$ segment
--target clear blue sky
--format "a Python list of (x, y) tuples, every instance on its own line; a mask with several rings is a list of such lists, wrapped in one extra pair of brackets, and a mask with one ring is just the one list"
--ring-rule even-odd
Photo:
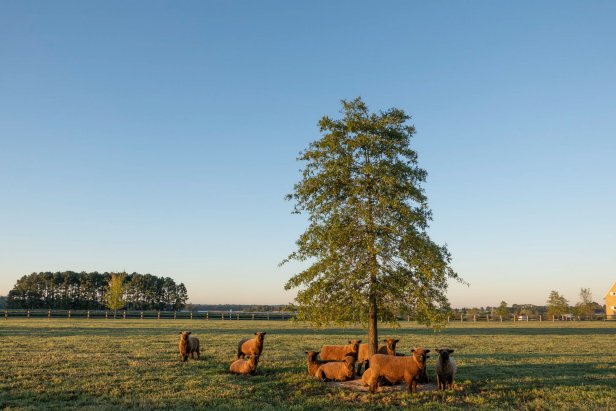
[(412, 115), (417, 131), (413, 144), (429, 177), (425, 188), (435, 217), (429, 232), (437, 242), (449, 244), (454, 267), (472, 286), (451, 285), (449, 296), (454, 307), (496, 305), (500, 302), (543, 304), (553, 288), (575, 303), (580, 287), (590, 287), (598, 302), (616, 279), (616, 3), (612, 1), (497, 2), (321, 1), (130, 1), (4, 1), (0, 2), (0, 294), (6, 294), (21, 275), (42, 271), (127, 271), (169, 276), (186, 284), (192, 303), (287, 303), (294, 297), (282, 285), (299, 265), (277, 267), (306, 225), (305, 217), (290, 214), (293, 205), (282, 200), (299, 178), (297, 154), (319, 135), (316, 123), (322, 115), (338, 116), (339, 99), (362, 96), (372, 110), (400, 107)]

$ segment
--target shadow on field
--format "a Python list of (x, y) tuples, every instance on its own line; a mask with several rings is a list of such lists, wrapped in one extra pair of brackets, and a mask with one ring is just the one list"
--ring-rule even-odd
[(616, 369), (613, 367), (599, 368), (596, 363), (547, 363), (545, 364), (501, 364), (497, 366), (489, 365), (466, 365), (461, 370), (464, 374), (464, 378), (471, 378), (475, 376), (493, 383), (506, 385), (508, 390), (512, 388), (512, 383), (528, 389), (529, 384), (536, 388), (541, 387), (576, 386), (588, 385), (616, 387)]

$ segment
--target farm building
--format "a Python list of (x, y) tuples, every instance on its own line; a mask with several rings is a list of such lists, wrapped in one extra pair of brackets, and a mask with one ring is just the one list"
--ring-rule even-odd
[(616, 283), (614, 283), (610, 289), (608, 291), (604, 298), (605, 301), (606, 313), (607, 316), (616, 316)]

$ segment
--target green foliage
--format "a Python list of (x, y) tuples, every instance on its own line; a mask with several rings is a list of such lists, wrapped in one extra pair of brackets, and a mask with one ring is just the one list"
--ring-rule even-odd
[(510, 314), (510, 310), (508, 307), (506, 302), (502, 300), (499, 306), (495, 311), (495, 314), (504, 318), (508, 317)]
[(123, 308), (125, 305), (124, 295), (126, 290), (126, 286), (124, 285), (125, 273), (119, 274), (111, 274), (111, 277), (109, 281), (108, 287), (103, 298), (107, 307), (112, 310), (117, 310)]
[[(105, 295), (112, 273), (93, 273), (65, 271), (53, 273), (49, 272), (33, 273), (19, 279), (9, 293), (7, 303), (9, 308), (35, 309), (39, 308), (54, 309), (104, 309), (106, 305), (103, 296)], [(177, 284), (170, 277), (157, 277), (150, 274), (131, 273), (125, 277), (125, 298), (127, 309), (136, 310), (181, 310), (188, 299), (187, 291), (183, 283)]]
[(568, 300), (566, 300), (564, 296), (560, 295), (557, 291), (551, 291), (549, 297), (547, 301), (547, 314), (550, 316), (561, 316), (569, 312)]
[(450, 266), (451, 257), (446, 247), (433, 243), (426, 231), (431, 214), (421, 183), (425, 181), (427, 173), (417, 165), (417, 153), (408, 146), (416, 128), (406, 123), (411, 119), (401, 110), (394, 108), (378, 113), (370, 113), (364, 102), (359, 98), (342, 102), (343, 119), (335, 120), (325, 116), (318, 122), (323, 137), (311, 143), (298, 160), (305, 162), (302, 178), (287, 199), (295, 201), (295, 212), (308, 214), (309, 226), (296, 242), (297, 248), (283, 263), (292, 260), (310, 263), (309, 267), (292, 277), (285, 285), (286, 289), (299, 288), (296, 300), (299, 305), (299, 318), (319, 324), (357, 320), (367, 323), (373, 300), (378, 308), (378, 317), (395, 322), (395, 313), (410, 314), (422, 324), (442, 323), (449, 308), (446, 292), (448, 279), (461, 280)]
[(581, 316), (588, 317), (592, 317), (596, 303), (593, 301), (592, 294), (589, 288), (581, 288), (579, 296), (580, 296), (580, 301), (576, 305), (576, 314)]

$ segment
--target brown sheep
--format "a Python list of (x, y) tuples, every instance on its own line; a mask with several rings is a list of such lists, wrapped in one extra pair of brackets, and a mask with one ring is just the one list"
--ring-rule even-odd
[(352, 356), (357, 358), (359, 347), (361, 340), (349, 340), (347, 345), (326, 345), (322, 346), (320, 353), (321, 360), (328, 361), (344, 361), (346, 356)]
[(307, 358), (308, 374), (311, 376), (315, 376), (316, 372), (320, 366), (327, 362), (319, 360), (317, 357), (319, 353), (318, 351), (306, 351), (305, 354), (307, 354)]
[[(362, 383), (365, 385), (369, 385), (369, 382), (371, 374), (371, 369), (369, 368), (367, 369), (366, 369), (362, 376)], [(390, 382), (381, 377), (378, 381), (378, 386), (388, 386), (392, 385)]]
[(426, 366), (426, 360), (427, 354), (430, 350), (422, 348), (414, 348), (411, 356), (392, 356), (380, 354), (376, 354), (372, 356), (370, 367), (371, 374), (368, 380), (371, 392), (375, 392), (380, 378), (394, 384), (404, 381), (406, 385), (408, 394), (409, 392), (417, 393), (417, 383), (421, 376)]
[(457, 369), (455, 360), (450, 356), (454, 351), (453, 349), (444, 348), (435, 350), (439, 353), (438, 359), (436, 364), (437, 384), (439, 390), (453, 389), (453, 383), (454, 379)]
[[(358, 375), (361, 373), (362, 365), (364, 366), (364, 370), (367, 370), (369, 366), (369, 344), (360, 344), (357, 363), (358, 363), (357, 370)], [(382, 341), (385, 342), (385, 345), (378, 347), (377, 354), (396, 355), (396, 346), (400, 339), (388, 338)]]
[(238, 349), (237, 358), (244, 358), (245, 355), (261, 355), (263, 348), (264, 337), (266, 334), (266, 332), (255, 332), (256, 337), (251, 339), (242, 339), (238, 345)]
[(259, 357), (258, 355), (249, 355), (244, 359), (238, 359), (231, 364), (229, 370), (231, 373), (245, 375), (249, 374), (250, 375), (255, 375)]
[(182, 362), (187, 362), (189, 354), (194, 360), (196, 352), (198, 360), (200, 357), (200, 348), (199, 339), (196, 337), (190, 336), (191, 332), (189, 331), (181, 331), (180, 333), (179, 349)]
[(340, 362), (330, 362), (321, 365), (316, 372), (315, 377), (324, 381), (330, 380), (337, 381), (345, 381), (353, 379), (356, 357), (354, 356), (346, 356), (344, 361)]

